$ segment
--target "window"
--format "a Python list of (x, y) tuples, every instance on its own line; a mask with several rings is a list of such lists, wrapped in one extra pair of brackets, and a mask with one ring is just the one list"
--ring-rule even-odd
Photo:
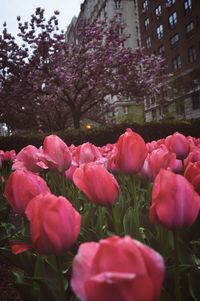
[(149, 26), (149, 18), (146, 18), (144, 22), (146, 32), (147, 30), (148, 32)]
[(195, 23), (191, 22), (187, 25), (186, 26), (186, 32), (187, 34), (194, 30), (194, 24)]
[(152, 38), (148, 37), (146, 39), (146, 47), (148, 50), (151, 46), (151, 39)]
[(162, 11), (161, 13), (161, 5), (158, 5), (155, 10), (155, 14), (157, 19), (159, 19), (161, 15)]
[(176, 71), (181, 68), (181, 60), (180, 55), (176, 57), (172, 60), (172, 62), (173, 70)]
[(163, 108), (163, 114), (165, 114), (169, 112), (169, 108), (168, 105), (164, 105)]
[(161, 89), (163, 98), (167, 97), (168, 95), (168, 91), (167, 87), (163, 86), (165, 87), (161, 87), (163, 88)]
[(150, 101), (148, 97), (146, 100), (146, 106), (148, 109), (150, 105)]
[(143, 2), (143, 8), (142, 12), (145, 13), (147, 11), (148, 7), (148, 1), (146, 0)]
[(188, 60), (191, 64), (192, 63), (196, 60), (196, 49), (194, 47), (190, 47), (189, 49), (188, 47)]
[(158, 27), (157, 28), (157, 38), (160, 39), (163, 37), (163, 25), (162, 24)]
[(184, 2), (184, 4), (185, 14), (191, 13), (190, 12), (192, 9), (192, 5), (191, 0), (188, 0)]
[(159, 56), (164, 57), (165, 50), (164, 45), (161, 45), (158, 49), (158, 55), (161, 55)]
[(128, 107), (126, 106), (123, 107), (123, 112), (124, 114), (128, 114)]
[(177, 1), (175, 0), (167, 0), (166, 5), (165, 4), (166, 8), (172, 7), (171, 6)]
[(176, 46), (179, 40), (179, 36), (180, 35), (176, 34), (173, 36), (172, 37), (170, 40), (170, 43), (172, 47)]
[(193, 110), (200, 109), (200, 94), (194, 94), (192, 97), (192, 106)]
[(120, 0), (116, 1), (118, 0), (115, 0), (115, 7), (116, 9), (120, 9), (122, 6), (121, 5), (121, 1)]
[(155, 95), (151, 95), (150, 98), (150, 104), (153, 105), (155, 104), (156, 100)]
[(170, 28), (174, 28), (174, 27), (177, 23), (177, 14), (175, 11), (173, 14), (169, 16), (169, 22)]
[(122, 13), (117, 13), (116, 17), (116, 21), (119, 22), (123, 21), (122, 20)]
[(153, 110), (152, 111), (152, 119), (155, 120), (156, 120), (156, 116), (157, 118), (156, 113), (156, 109), (155, 109)]
[(185, 110), (184, 103), (183, 101), (178, 101), (180, 102), (176, 102), (176, 112), (179, 116), (180, 115), (184, 114)]

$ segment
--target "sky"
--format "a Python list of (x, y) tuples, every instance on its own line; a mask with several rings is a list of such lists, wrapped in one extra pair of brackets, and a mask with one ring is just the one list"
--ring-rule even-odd
[(45, 9), (45, 16), (48, 20), (52, 16), (54, 11), (57, 10), (61, 13), (58, 17), (59, 25), (59, 29), (66, 31), (67, 27), (70, 23), (73, 17), (74, 16), (78, 16), (80, 9), (80, 4), (84, 2), (83, 0), (0, 0), (0, 34), (2, 33), (3, 27), (3, 23), (6, 22), (7, 26), (8, 32), (15, 36), (18, 41), (17, 34), (18, 33), (17, 26), (17, 16), (21, 16), (22, 21), (30, 21), (30, 16), (34, 13), (36, 8), (39, 7)]

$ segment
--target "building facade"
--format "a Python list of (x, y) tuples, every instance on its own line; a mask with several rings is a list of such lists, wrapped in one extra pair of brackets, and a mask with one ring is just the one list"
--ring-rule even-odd
[(163, 57), (168, 67), (168, 72), (173, 74), (170, 80), (171, 89), (163, 89), (160, 95), (152, 95), (144, 100), (143, 106), (135, 107), (134, 102), (120, 101), (116, 98), (107, 100), (112, 104), (113, 111), (108, 115), (108, 121), (119, 121), (123, 120), (127, 117), (135, 121), (143, 120), (148, 121), (164, 119), (190, 119), (200, 117), (200, 17), (200, 0), (100, 0), (85, 0), (81, 5), (80, 15), (76, 18), (73, 18), (66, 33), (66, 41), (75, 43), (80, 20), (84, 18), (94, 22), (96, 18), (105, 21), (111, 19), (116, 15), (119, 15), (127, 26), (125, 34), (130, 34), (130, 38), (125, 43), (124, 47), (129, 47), (134, 50), (137, 47), (145, 47), (148, 55), (154, 54)]
[(85, 19), (90, 20), (91, 23), (95, 21), (96, 19), (101, 20), (107, 21), (111, 20), (114, 16), (118, 15), (126, 25), (124, 35), (129, 34), (130, 38), (126, 40), (124, 46), (134, 49), (141, 46), (139, 27), (139, 22), (137, 6), (137, 0), (117, 0), (119, 1), (113, 0), (85, 0), (81, 5), (80, 13), (77, 18), (73, 18), (72, 21), (68, 27), (66, 34), (66, 39), (68, 42), (72, 41), (74, 42), (76, 38), (76, 34), (78, 29), (79, 23), (81, 19)]
[[(112, 19), (116, 16), (119, 16), (122, 21), (126, 26), (123, 32), (124, 35), (130, 35), (130, 37), (125, 41), (123, 46), (129, 48), (134, 49), (141, 46), (138, 11), (137, 2), (136, 0), (85, 0), (81, 5), (80, 13), (77, 18), (73, 17), (72, 21), (68, 27), (66, 34), (66, 39), (70, 45), (70, 43), (78, 43), (77, 35), (78, 29), (81, 19), (88, 19), (91, 23), (99, 20), (108, 21)], [(137, 113), (135, 117), (137, 121), (141, 119), (144, 120), (143, 107), (139, 106), (136, 107), (133, 101), (128, 102), (126, 101), (120, 100), (116, 97), (112, 98), (108, 96), (107, 99), (112, 107), (112, 110), (107, 114), (106, 118), (107, 122), (120, 122), (124, 117), (133, 116), (135, 110)]]
[(168, 65), (168, 72), (173, 74), (170, 80), (171, 87), (170, 91), (163, 90), (160, 96), (153, 95), (145, 100), (145, 121), (157, 120), (165, 118), (170, 119), (188, 119), (200, 117), (200, 28), (200, 0), (143, 0), (138, 2), (138, 6), (140, 25), (141, 41), (141, 45), (146, 48), (148, 54), (155, 54), (163, 57)]

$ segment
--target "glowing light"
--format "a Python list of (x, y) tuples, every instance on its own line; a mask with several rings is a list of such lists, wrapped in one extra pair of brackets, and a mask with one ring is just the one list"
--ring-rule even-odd
[(89, 125), (86, 125), (87, 130), (88, 129), (91, 129), (91, 125), (87, 124)]

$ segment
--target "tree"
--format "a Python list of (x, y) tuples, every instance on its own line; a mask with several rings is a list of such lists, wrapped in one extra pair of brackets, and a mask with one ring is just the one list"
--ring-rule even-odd
[(108, 24), (99, 20), (92, 24), (83, 19), (78, 30), (78, 43), (68, 45), (65, 39), (64, 32), (58, 32), (57, 10), (49, 20), (45, 21), (43, 9), (37, 8), (30, 21), (22, 23), (19, 16), (18, 21), (19, 35), (23, 41), (23, 45), (17, 45), (13, 37), (8, 33), (5, 25), (0, 41), (0, 91), (1, 111), (0, 120), (8, 125), (13, 129), (27, 129), (60, 130), (66, 127), (71, 117), (75, 128), (79, 128), (81, 118), (86, 114), (91, 114), (95, 110), (98, 119), (98, 112), (104, 113), (109, 110), (110, 103), (106, 100), (108, 95), (112, 96), (116, 95), (127, 98), (134, 97), (138, 100), (154, 92), (158, 93), (160, 88), (166, 80), (166, 69), (161, 58), (154, 56), (147, 56), (142, 49), (131, 50), (120, 46), (128, 37), (119, 35), (120, 29), (125, 26), (114, 19)]

